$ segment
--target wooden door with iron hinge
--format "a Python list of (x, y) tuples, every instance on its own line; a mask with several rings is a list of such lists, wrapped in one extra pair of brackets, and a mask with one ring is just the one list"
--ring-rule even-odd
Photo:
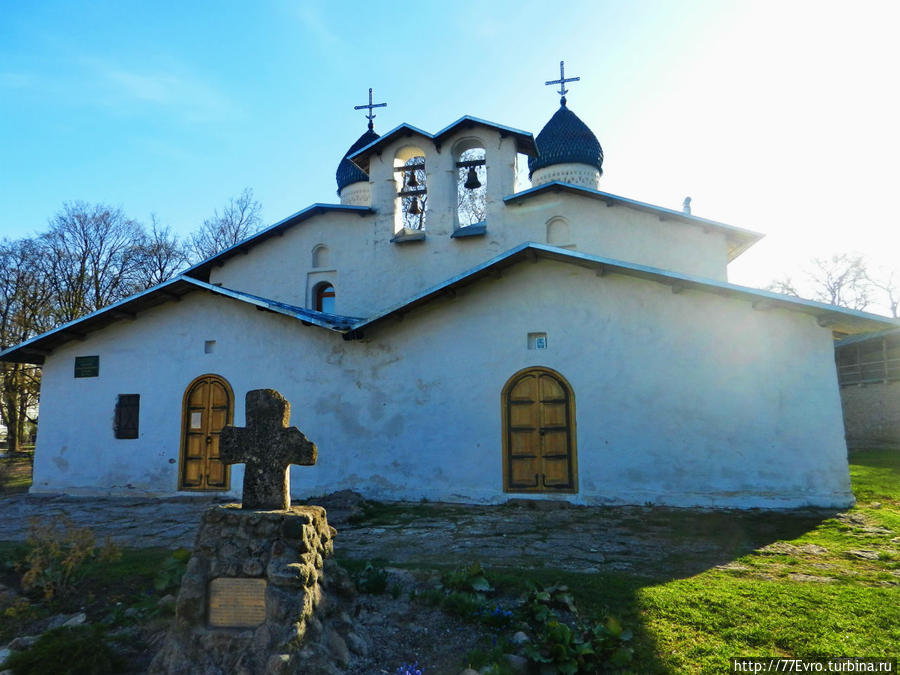
[(233, 395), (229, 383), (217, 375), (204, 375), (194, 380), (186, 390), (183, 403), (182, 440), (179, 486), (180, 490), (215, 491), (228, 490), (230, 474), (228, 466), (221, 462), (219, 451), (219, 435), (223, 427), (232, 423), (233, 415)]
[(571, 387), (561, 375), (549, 369), (537, 367), (521, 371), (510, 378), (503, 390), (504, 442), (504, 491), (509, 492), (570, 493), (577, 492), (577, 464), (576, 460), (574, 396)]

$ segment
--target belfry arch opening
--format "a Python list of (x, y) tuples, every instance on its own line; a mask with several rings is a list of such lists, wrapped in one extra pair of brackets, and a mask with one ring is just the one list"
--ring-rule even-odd
[(484, 146), (482, 140), (475, 138), (460, 140), (454, 147), (454, 154), (456, 170), (457, 216), (457, 226), (461, 228), (486, 222), (487, 188), (487, 171)]
[(414, 146), (406, 146), (398, 151), (394, 159), (394, 176), (396, 187), (395, 214), (395, 230), (425, 230), (426, 221), (428, 194), (425, 152), (421, 148)]
[(519, 371), (508, 380), (502, 391), (503, 445), (503, 487), (505, 492), (528, 493), (577, 493), (577, 465), (574, 392), (564, 377), (556, 371), (544, 367), (536, 366)]

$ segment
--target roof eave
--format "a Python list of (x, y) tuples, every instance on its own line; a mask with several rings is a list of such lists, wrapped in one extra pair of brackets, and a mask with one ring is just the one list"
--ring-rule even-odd
[(221, 266), (228, 259), (240, 253), (246, 254), (253, 247), (274, 236), (282, 236), (286, 230), (315, 216), (330, 212), (336, 212), (357, 213), (361, 216), (376, 213), (371, 207), (339, 204), (315, 203), (260, 231), (207, 259), (196, 264), (185, 270), (182, 274), (208, 282), (210, 269), (214, 266)]
[(480, 126), (496, 130), (503, 136), (512, 136), (516, 141), (518, 152), (529, 155), (533, 155), (537, 153), (534, 137), (531, 133), (471, 116), (467, 115), (460, 118), (434, 134), (405, 123), (398, 126), (386, 133), (376, 140), (347, 157), (362, 170), (368, 173), (368, 160), (373, 153), (380, 153), (383, 147), (400, 137), (417, 135), (438, 145), (460, 128)]
[(603, 201), (609, 205), (620, 205), (656, 215), (661, 220), (673, 220), (719, 231), (725, 234), (729, 242), (728, 261), (732, 261), (765, 236), (761, 233), (659, 206), (585, 187), (559, 181), (552, 181), (545, 184), (506, 196), (503, 201), (508, 205), (514, 205), (548, 192), (563, 192)]
[(559, 260), (591, 268), (599, 272), (616, 273), (657, 282), (676, 290), (697, 290), (751, 301), (755, 309), (784, 309), (801, 312), (814, 317), (819, 325), (840, 332), (862, 332), (892, 326), (900, 327), (900, 320), (761, 290), (672, 272), (660, 269), (582, 253), (531, 242), (527, 242), (426, 290), (402, 303), (353, 325), (352, 331), (356, 333), (394, 316), (401, 316), (430, 301), (453, 293), (458, 287), (467, 285), (487, 276), (495, 277), (498, 271), (525, 260), (542, 258)]
[[(137, 311), (160, 304), (168, 300), (180, 300), (189, 290), (186, 285), (201, 283), (194, 279), (179, 276), (59, 326), (0, 352), (0, 361), (39, 364), (45, 363), (45, 356), (61, 345), (76, 339), (84, 339), (86, 335), (120, 320), (134, 318)], [(97, 324), (97, 328), (92, 327)]]
[(292, 306), (181, 275), (173, 279), (60, 326), (0, 352), (0, 360), (41, 365), (52, 351), (72, 340), (81, 339), (118, 321), (137, 318), (137, 313), (171, 301), (177, 301), (192, 291), (203, 290), (254, 306), (261, 310), (272, 312), (332, 331), (343, 334), (350, 330), (361, 318), (327, 314)]

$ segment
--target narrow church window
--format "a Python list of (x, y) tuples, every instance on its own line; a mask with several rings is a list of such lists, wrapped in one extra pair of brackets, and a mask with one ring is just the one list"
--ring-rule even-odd
[(315, 309), (321, 312), (333, 314), (335, 311), (335, 290), (332, 284), (326, 283), (322, 283), (316, 286), (315, 293)]
[(554, 245), (566, 245), (570, 243), (569, 225), (567, 221), (560, 217), (555, 217), (547, 222), (547, 243)]
[(323, 245), (317, 245), (313, 251), (313, 255), (312, 266), (315, 268), (321, 268), (329, 266), (329, 250), (327, 246)]
[(486, 218), (486, 193), (487, 175), (484, 149), (480, 147), (473, 147), (462, 151), (456, 164), (457, 169), (458, 221), (459, 227), (465, 227), (484, 222)]
[(115, 412), (115, 421), (114, 425), (115, 437), (119, 439), (136, 439), (139, 435), (139, 410), (140, 394), (120, 394), (118, 397)]
[(418, 230), (425, 230), (427, 203), (427, 191), (424, 153), (417, 148), (408, 148), (398, 153), (395, 162), (395, 180), (397, 184), (397, 194), (399, 201), (399, 229)]

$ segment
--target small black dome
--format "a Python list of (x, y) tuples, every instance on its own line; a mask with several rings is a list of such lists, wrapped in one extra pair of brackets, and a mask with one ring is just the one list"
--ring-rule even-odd
[(542, 129), (535, 140), (538, 154), (529, 158), (529, 178), (537, 170), (551, 165), (565, 163), (579, 163), (596, 167), (602, 175), (603, 152), (599, 142), (588, 126), (563, 104)]
[(381, 137), (370, 127), (346, 152), (339, 165), (336, 172), (336, 179), (338, 187), (338, 194), (346, 186), (356, 182), (364, 181), (368, 181), (368, 175), (352, 162), (346, 158)]

